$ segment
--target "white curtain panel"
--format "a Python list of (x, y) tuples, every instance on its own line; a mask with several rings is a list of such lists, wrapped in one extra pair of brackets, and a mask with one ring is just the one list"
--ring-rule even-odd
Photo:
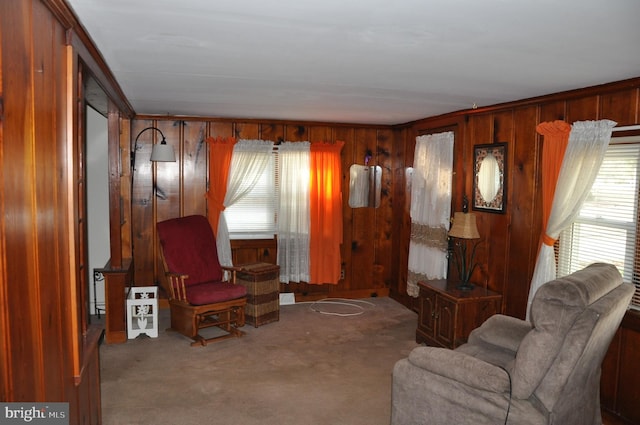
[[(227, 191), (223, 204), (225, 208), (232, 205), (252, 190), (273, 157), (273, 147), (274, 143), (271, 141), (253, 140), (239, 140), (234, 146), (227, 186)], [(232, 254), (227, 223), (224, 210), (219, 219), (216, 243), (218, 251), (219, 262), (224, 266), (232, 266)]]
[[(583, 121), (575, 122), (572, 126), (567, 147), (556, 185), (552, 207), (546, 230), (546, 234), (553, 239), (557, 239), (561, 231), (573, 223), (591, 189), (599, 170), (610, 141), (613, 128), (617, 123), (608, 119), (598, 121)], [(556, 278), (556, 268), (554, 247), (543, 243), (539, 252), (530, 288), (527, 306), (527, 319), (529, 318), (530, 308), (534, 295), (541, 285)]]
[(417, 137), (414, 158), (413, 171), (411, 179), (411, 204), (410, 208), (411, 224), (411, 235), (409, 248), (407, 294), (417, 298), (419, 291), (417, 283), (422, 280), (429, 280), (446, 278), (447, 272), (447, 233), (449, 228), (451, 212), (451, 203), (454, 133), (449, 132)]
[(277, 260), (280, 270), (280, 281), (285, 283), (294, 282), (310, 282), (310, 192), (310, 142), (283, 142), (278, 149), (279, 200), (278, 217), (278, 237)]

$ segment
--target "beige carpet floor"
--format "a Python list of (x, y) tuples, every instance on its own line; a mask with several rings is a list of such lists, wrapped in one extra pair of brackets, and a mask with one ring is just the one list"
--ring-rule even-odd
[(142, 335), (123, 344), (101, 345), (101, 366), (102, 414), (104, 425), (187, 425), (191, 424), (286, 425), (388, 425), (390, 417), (391, 374), (394, 363), (405, 356), (415, 347), (416, 314), (390, 298), (371, 298), (347, 305), (324, 302), (316, 304), (302, 303), (280, 307), (280, 320), (257, 328), (248, 325), (243, 328), (247, 335), (199, 347), (191, 347), (188, 339), (174, 332), (164, 331), (169, 325), (169, 313), (167, 309), (160, 310), (158, 339)]

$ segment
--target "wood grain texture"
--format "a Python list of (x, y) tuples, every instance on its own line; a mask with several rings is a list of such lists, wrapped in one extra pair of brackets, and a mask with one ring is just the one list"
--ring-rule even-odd
[(89, 327), (86, 307), (88, 274), (86, 268), (87, 260), (85, 190), (83, 67), (77, 51), (67, 44), (67, 28), (59, 22), (49, 6), (40, 0), (0, 3), (0, 101), (2, 117), (0, 128), (0, 229), (0, 287), (0, 361), (0, 398), (4, 401), (70, 401), (70, 423), (80, 423), (80, 417), (88, 417), (86, 422), (99, 423), (100, 413), (99, 370), (88, 365), (99, 365), (97, 345), (102, 330)]

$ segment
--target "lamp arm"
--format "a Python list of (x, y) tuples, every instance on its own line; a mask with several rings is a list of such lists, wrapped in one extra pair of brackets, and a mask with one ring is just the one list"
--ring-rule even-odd
[(161, 130), (156, 127), (150, 126), (151, 127), (147, 127), (140, 131), (136, 137), (134, 144), (137, 143), (138, 140), (142, 133), (143, 133), (148, 130), (154, 130), (159, 132), (162, 138), (161, 142), (159, 143), (163, 143), (166, 144), (166, 140), (164, 135)]
[(164, 135), (161, 130), (156, 127), (151, 126), (143, 129), (138, 133), (136, 137), (133, 145), (130, 150), (130, 167), (132, 171), (135, 170), (135, 163), (137, 146), (137, 142), (139, 138), (145, 131), (150, 130), (154, 130), (159, 132), (162, 138), (160, 144), (165, 144), (167, 143)]

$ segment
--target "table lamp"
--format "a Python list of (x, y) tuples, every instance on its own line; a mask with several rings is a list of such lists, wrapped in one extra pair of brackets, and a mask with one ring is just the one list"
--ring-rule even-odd
[(466, 290), (472, 290), (474, 285), (469, 282), (472, 274), (478, 264), (474, 262), (475, 252), (478, 245), (479, 241), (472, 244), (470, 251), (469, 250), (470, 241), (480, 238), (476, 222), (476, 217), (473, 213), (455, 212), (452, 226), (448, 233), (449, 237), (454, 238), (453, 257), (453, 261), (456, 266), (459, 275), (460, 281), (457, 289)]

